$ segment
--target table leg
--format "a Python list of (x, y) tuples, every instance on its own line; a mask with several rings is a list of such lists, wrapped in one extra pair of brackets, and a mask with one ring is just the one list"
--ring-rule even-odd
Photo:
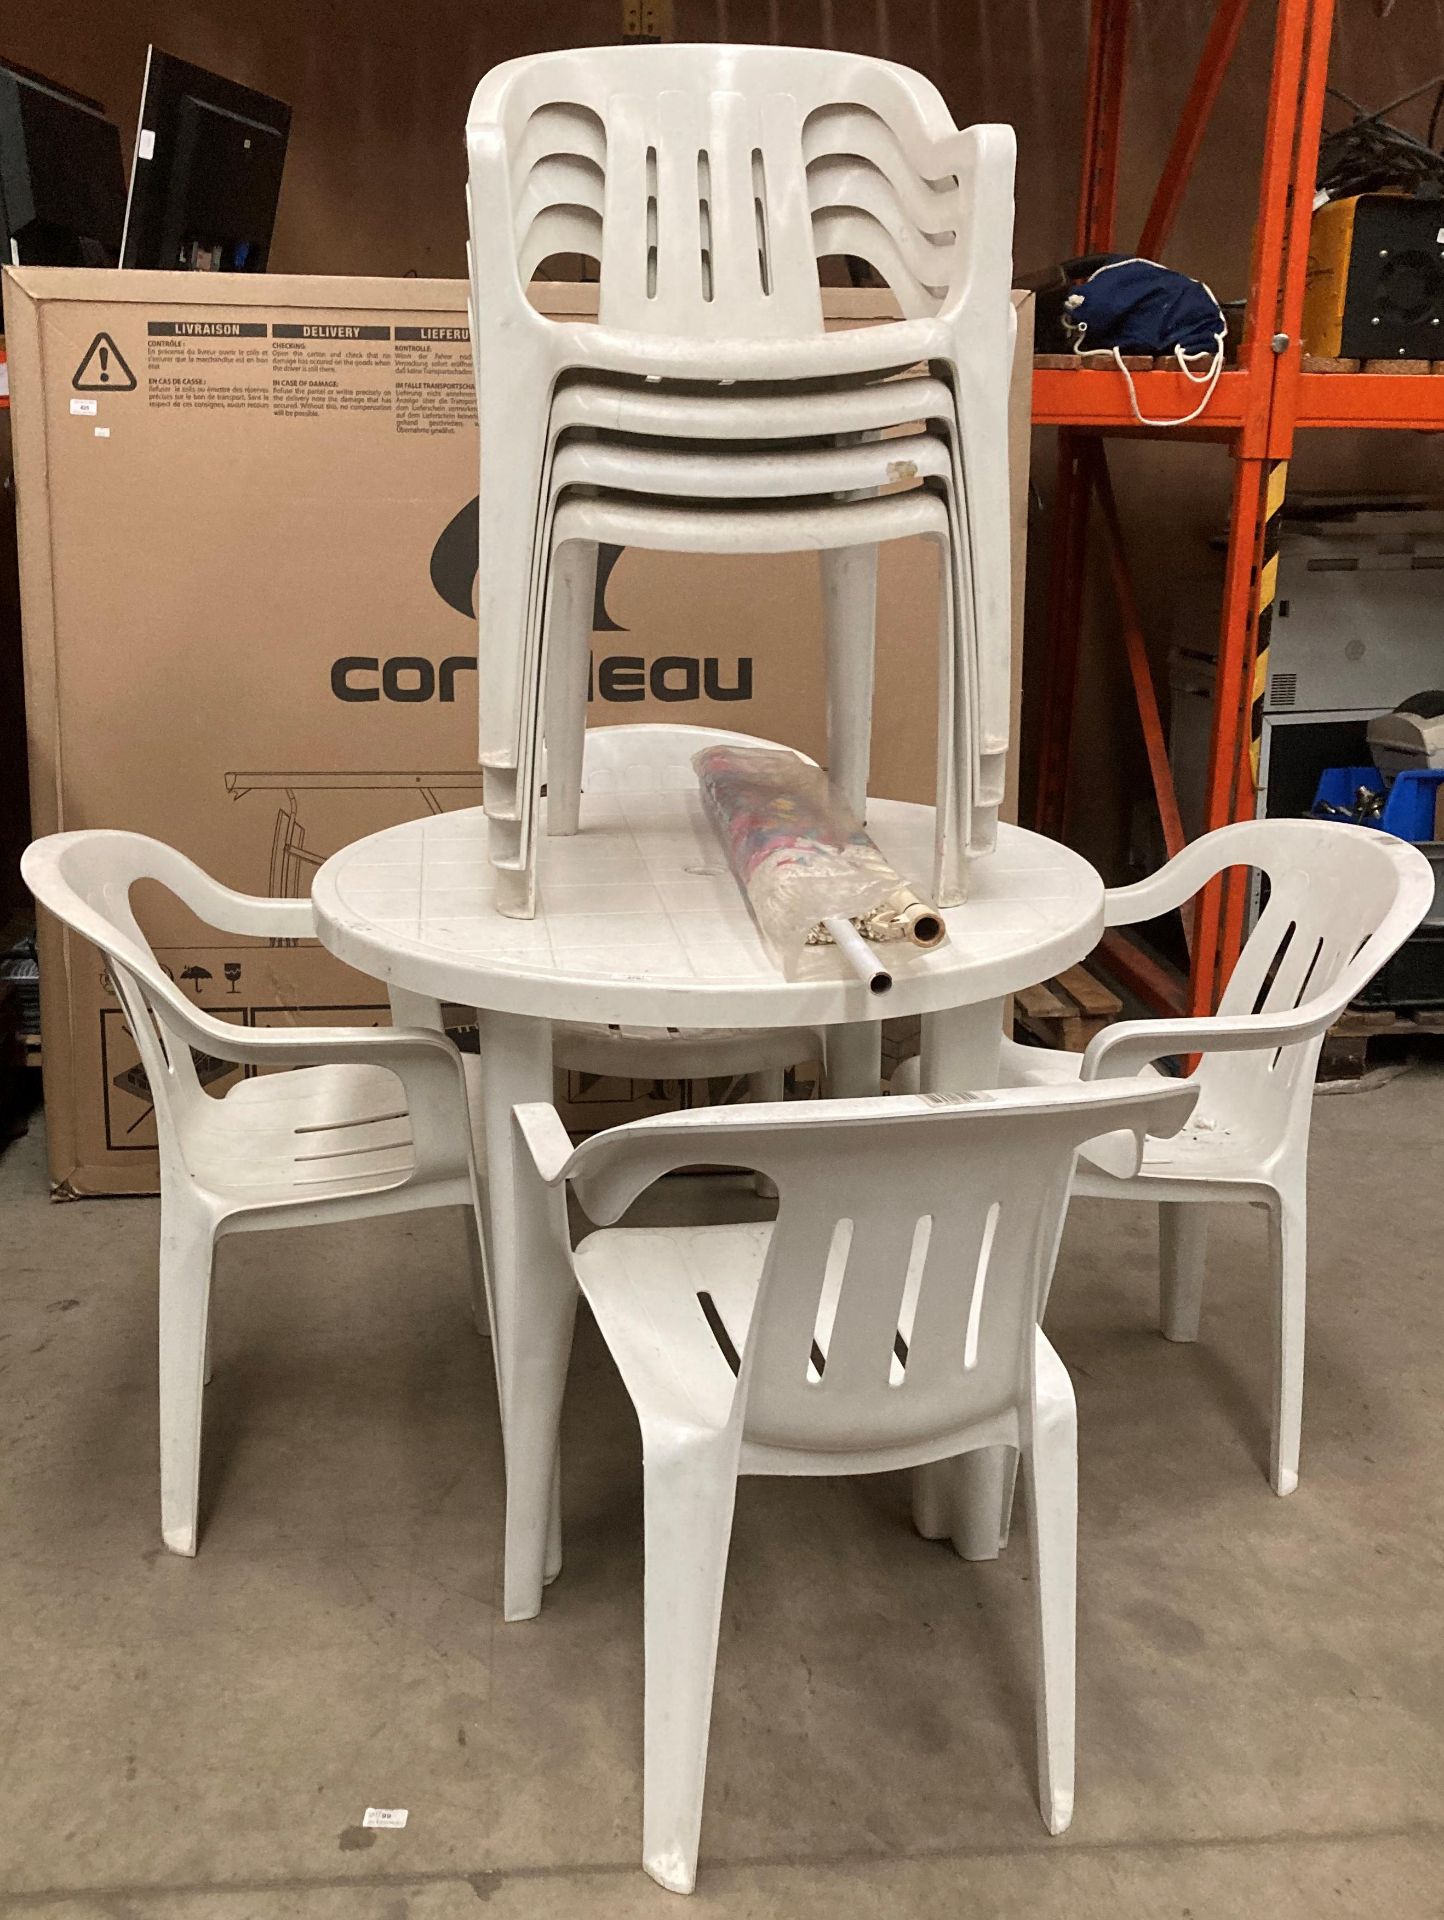
[(968, 1092), (997, 1086), (1001, 1053), (1003, 1000), (994, 1000), (924, 1016), (922, 1023), (921, 1092)]
[[(914, 1470), (911, 1505), (916, 1529), (926, 1538), (951, 1537), (956, 1552), (967, 1560), (995, 1559), (1007, 1535), (1005, 1504), (1009, 1510), (1016, 1469), (1016, 1451), (1006, 1447), (990, 1447)], [(920, 1089), (925, 1092), (966, 1092), (997, 1085), (1004, 1002), (995, 1000), (924, 1017)]]
[(827, 1097), (838, 1098), (873, 1097), (881, 1093), (881, 1022), (866, 1022), (830, 1026), (824, 1029), (824, 1084)]
[(542, 1020), (478, 1010), (490, 1271), (494, 1306), (494, 1335), (507, 1484), (503, 1616), (509, 1621), (533, 1618), (540, 1610), (543, 1585), (561, 1569), (558, 1428), (571, 1344), (577, 1290), (568, 1259), (554, 1237), (551, 1197), (518, 1156), (511, 1109), (519, 1103), (552, 1099), (552, 1047), (550, 1026)]

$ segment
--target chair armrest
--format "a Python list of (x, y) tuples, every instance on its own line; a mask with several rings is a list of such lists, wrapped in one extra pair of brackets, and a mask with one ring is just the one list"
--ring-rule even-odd
[(241, 1028), (215, 1018), (199, 1008), (180, 1008), (167, 998), (166, 1026), (192, 1047), (237, 1064), (265, 1068), (300, 1068), (330, 1065), (361, 1065), (393, 1072), (404, 1090), (418, 1173), (449, 1169), (458, 1174), (474, 1163), (474, 1147), (461, 1054), (446, 1034), (423, 1029), (304, 1027), (269, 1029)]
[(220, 1046), (208, 1035), (205, 1045), (240, 1063), (262, 1067), (291, 1067), (328, 1064), (355, 1064), (378, 1065), (400, 1072), (403, 1062), (442, 1059), (455, 1064), (460, 1073), (460, 1053), (445, 1034), (424, 1029), (380, 1027), (304, 1027), (269, 1029), (236, 1029), (217, 1021), (224, 1035), (237, 1037)]
[(549, 1272), (559, 1277), (551, 1263), (561, 1256), (568, 1291), (575, 1286), (566, 1184), (569, 1165), (574, 1156), (573, 1145), (554, 1107), (545, 1101), (518, 1104), (512, 1109), (515, 1177), (520, 1194), (534, 1177), (540, 1181), (544, 1192), (535, 1195), (535, 1206), (520, 1205), (517, 1218), (518, 1260), (536, 1285)]
[(573, 1144), (555, 1108), (548, 1102), (531, 1102), (518, 1105), (513, 1109), (514, 1125), (540, 1178), (549, 1188), (562, 1184), (573, 1155)]
[(314, 912), (310, 899), (283, 899), (245, 895), (217, 885), (214, 900), (207, 905), (205, 918), (215, 929), (234, 934), (260, 936), (276, 939), (316, 939)]
[(1160, 1058), (1214, 1051), (1236, 1051), (1270, 1049), (1299, 1043), (1324, 1032), (1336, 1014), (1331, 1001), (1326, 1007), (1311, 1006), (1274, 1013), (1164, 1020), (1138, 1020), (1115, 1023), (1096, 1035), (1085, 1051), (1081, 1072), (1084, 1081), (1133, 1075)]
[(315, 938), (314, 914), (310, 898), (297, 899), (247, 895), (226, 887), (184, 856), (175, 855), (170, 870), (161, 876), (162, 884), (176, 893), (186, 906), (211, 927), (226, 933), (284, 939)]
[(1194, 898), (1209, 875), (1199, 875), (1192, 862), (1186, 862), (1181, 870), (1178, 863), (1184, 859), (1185, 851), (1143, 881), (1106, 890), (1104, 897), (1104, 923), (1107, 928), (1136, 925), (1159, 917), (1168, 912), (1181, 908)]
[(1196, 897), (1211, 880), (1233, 868), (1255, 867), (1263, 847), (1258, 830), (1266, 824), (1251, 820), (1213, 829), (1185, 845), (1154, 873), (1131, 885), (1108, 889), (1105, 893), (1105, 927), (1135, 925), (1181, 908)]
[(191, 1047), (243, 1065), (277, 1068), (324, 1064), (379, 1064), (389, 1066), (407, 1060), (442, 1058), (452, 1062), (460, 1073), (460, 1055), (453, 1042), (442, 1032), (422, 1028), (297, 1026), (270, 1029), (241, 1027), (221, 1020), (177, 993), (166, 995), (165, 1024), (178, 1032)]

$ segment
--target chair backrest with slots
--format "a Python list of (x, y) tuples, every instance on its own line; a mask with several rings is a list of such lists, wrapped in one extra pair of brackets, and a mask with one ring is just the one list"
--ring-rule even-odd
[(769, 1446), (831, 1452), (916, 1445), (1017, 1403), (1026, 1396), (1038, 1307), (1049, 1273), (1076, 1150), (1087, 1139), (1118, 1129), (1166, 1134), (1183, 1124), (1196, 1096), (1185, 1084), (1114, 1083), (1083, 1087), (953, 1096), (931, 1095), (668, 1116), (599, 1135), (576, 1150), (567, 1171), (590, 1218), (612, 1220), (660, 1172), (682, 1164), (724, 1163), (765, 1173), (778, 1186), (779, 1206), (759, 1294), (741, 1360), (738, 1409), (748, 1441)]
[(1416, 925), (1433, 892), (1426, 865), (1411, 848), (1383, 833), (1342, 823), (1262, 819), (1224, 827), (1194, 846), (1210, 848), (1209, 871), (1220, 874), (1235, 866), (1252, 868), (1267, 880), (1267, 897), (1219, 1001), (1220, 1017), (1298, 1010), (1316, 1016), (1313, 1036), (1285, 1047), (1204, 1053), (1198, 1071), (1199, 1119), (1240, 1129), (1263, 1150), (1284, 1136), (1297, 1103), (1309, 1101), (1323, 1035)]
[[(941, 97), (925, 78), (892, 63), (844, 53), (780, 47), (670, 45), (551, 53), (506, 63), (484, 78), (474, 95), (468, 127), (500, 129), (507, 156), (517, 267), (523, 285), (549, 255), (578, 252), (597, 263), (602, 323), (628, 331), (693, 338), (793, 338), (822, 332), (818, 259), (845, 254), (869, 262), (895, 292), (905, 318), (933, 315), (975, 267), (979, 223), (1004, 239), (986, 258), (1005, 261), (1011, 238), (1013, 137), (1009, 128), (981, 127), (959, 134)], [(495, 190), (476, 170), (474, 148), (472, 192)]]

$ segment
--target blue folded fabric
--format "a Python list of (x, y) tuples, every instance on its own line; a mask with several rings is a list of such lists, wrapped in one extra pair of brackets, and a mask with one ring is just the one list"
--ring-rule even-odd
[(1187, 355), (1217, 353), (1226, 324), (1218, 301), (1203, 283), (1150, 261), (1121, 256), (1101, 266), (1064, 301), (1064, 323), (1080, 351), (1118, 350), (1124, 353), (1165, 355), (1180, 347)]

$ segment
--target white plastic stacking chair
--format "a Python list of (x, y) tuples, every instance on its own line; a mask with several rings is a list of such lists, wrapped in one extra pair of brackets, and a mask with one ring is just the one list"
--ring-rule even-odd
[[(750, 394), (700, 397), (575, 381), (558, 389), (553, 408), (553, 434), (544, 483), (545, 504), (535, 542), (525, 678), (532, 666), (554, 506), (569, 486), (707, 500), (854, 497), (925, 478), (934, 482), (949, 505), (955, 633), (960, 650), (973, 798), (969, 851), (991, 852), (1006, 778), (1007, 661), (980, 659), (973, 617), (965, 506), (951, 487), (958, 459), (948, 426), (952, 402), (942, 381), (902, 378), (862, 389), (760, 399)], [(867, 796), (876, 592), (876, 549), (831, 550), (821, 554), (827, 663), (829, 771), (845, 798), (862, 814)], [(746, 453), (690, 446), (692, 440), (749, 442)], [(915, 430), (870, 448), (854, 444), (906, 426)], [(811, 436), (832, 435), (826, 447)]]
[[(480, 616), (487, 811), (513, 819), (530, 803), (509, 778), (526, 746), (530, 573), (517, 567), (534, 549), (545, 508), (551, 401), (569, 371), (665, 384), (648, 392), (665, 404), (668, 382), (748, 382), (788, 403), (790, 382), (858, 387), (922, 361), (936, 367), (946, 392), (955, 459), (950, 492), (966, 516), (979, 656), (989, 663), (982, 705), (982, 752), (999, 756), (1006, 749), (1009, 624), (1006, 391), (1013, 322), (1008, 294), (1013, 140), (1007, 128), (954, 129), (938, 93), (921, 77), (885, 63), (799, 49), (678, 46), (543, 56), (498, 68), (477, 90), (469, 122), (474, 313), (483, 444)], [(824, 335), (816, 260), (839, 250), (870, 260), (893, 286), (906, 319), (891, 326)], [(599, 326), (565, 326), (544, 319), (527, 304), (524, 281), (549, 251), (595, 253), (602, 287)], [(827, 592), (828, 609), (870, 594), (871, 574), (859, 566), (845, 594)]]
[[(31, 844), (21, 861), (24, 878), (40, 904), (101, 950), (143, 1063), (154, 1105), (161, 1165), (159, 1361), (162, 1533), (169, 1550), (189, 1556), (196, 1551), (203, 1395), (215, 1243), (224, 1235), (448, 1206), (466, 1208), (477, 1226), (477, 1181), (460, 1054), (438, 1032), (361, 1028), (248, 1028), (218, 1019), (177, 988), (155, 958), (131, 911), (130, 892), (140, 882), (159, 882), (205, 923), (232, 935), (298, 938), (313, 933), (310, 902), (253, 898), (225, 889), (173, 848), (132, 832), (84, 831), (53, 835)], [(194, 1051), (258, 1070), (218, 1098), (206, 1093), (197, 1076)]]
[(1197, 1338), (1203, 1286), (1206, 1218), (1201, 1202), (1259, 1205), (1268, 1213), (1276, 1372), (1271, 1418), (1270, 1481), (1280, 1495), (1293, 1492), (1298, 1480), (1304, 1369), (1308, 1150), (1314, 1079), (1324, 1034), (1418, 925), (1433, 900), (1433, 871), (1418, 849), (1389, 835), (1348, 824), (1299, 820), (1259, 820), (1225, 826), (1196, 840), (1151, 878), (1106, 895), (1107, 926), (1143, 923), (1185, 905), (1217, 874), (1248, 867), (1266, 876), (1269, 896), (1212, 1017), (1122, 1021), (1107, 1028), (1079, 1055), (1004, 1042), (1002, 1077), (1006, 1083), (1039, 1086), (1149, 1073), (1153, 1062), (1175, 1055), (1200, 1055), (1197, 1108), (1187, 1128), (1167, 1140), (1149, 1140), (1137, 1170), (1118, 1164), (1106, 1141), (1086, 1147), (1080, 1155), (1073, 1191), (1091, 1197), (1159, 1204), (1162, 1332), (1172, 1341)]
[[(733, 505), (659, 504), (616, 495), (569, 501), (555, 518), (542, 670), (526, 691), (534, 703), (542, 682), (548, 687), (548, 729), (560, 793), (567, 794), (575, 783), (574, 762), (582, 737), (592, 601), (593, 556), (598, 543), (630, 544), (662, 551), (748, 553), (871, 548), (885, 540), (921, 537), (948, 549), (949, 523), (946, 503), (921, 488), (901, 493), (827, 506), (751, 505), (745, 512)], [(965, 769), (958, 769), (950, 745), (965, 731), (959, 711), (963, 692), (955, 684), (951, 596), (944, 591), (938, 659), (939, 770), (943, 776), (936, 818), (935, 879), (959, 878), (970, 825), (971, 791)], [(499, 881), (505, 876), (517, 891), (496, 897), (502, 910), (524, 916), (531, 912), (535, 886), (538, 764), (536, 714), (529, 709), (525, 718), (531, 745), (517, 776), (517, 817), (509, 847), (494, 857)], [(843, 686), (864, 711), (865, 689), (849, 679)], [(953, 885), (944, 885), (938, 904), (957, 904)], [(493, 823), (493, 839), (506, 823)]]
[[(942, 617), (939, 647), (939, 832), (932, 886), (939, 905), (957, 905), (963, 897), (965, 856), (992, 848), (1005, 755), (990, 755), (990, 787), (983, 788), (978, 717), (978, 666), (970, 617), (969, 556), (945, 482), (952, 458), (942, 439), (925, 432), (864, 444), (780, 453), (770, 448), (720, 454), (573, 440), (559, 450), (553, 468), (554, 490), (537, 550), (537, 575), (565, 568), (565, 587), (534, 602), (523, 702), (524, 741), (514, 785), (504, 793), (499, 775), (488, 782), (495, 866), (511, 879), (497, 889), (501, 910), (526, 917), (533, 909), (535, 867), (533, 816), (538, 758), (536, 689), (546, 686), (551, 795), (564, 794), (581, 750), (598, 547), (584, 532), (588, 518), (610, 511), (615, 539), (645, 547), (647, 510), (660, 499), (672, 507), (665, 538), (672, 550), (736, 554), (753, 551), (819, 550), (829, 564), (824, 583), (829, 658), (827, 680), (830, 769), (838, 788), (861, 816), (865, 811), (872, 720), (876, 546), (861, 543), (873, 525), (879, 538), (902, 538), (918, 530), (891, 493), (883, 504), (874, 497), (884, 485), (928, 490), (927, 526), (942, 548)], [(559, 619), (563, 627), (564, 659), (548, 664)], [(554, 832), (567, 810), (553, 807), (547, 816)], [(628, 533), (617, 516), (631, 516)]]
[[(872, 619), (872, 603), (875, 575), (873, 571), (864, 573), (859, 565), (853, 567), (853, 577), (847, 582), (853, 599), (860, 599), (866, 608), (866, 627), (858, 615), (853, 613), (853, 625), (860, 634), (866, 634), (866, 643), (870, 654), (870, 623)], [(501, 797), (505, 791), (503, 780), (493, 780), (488, 789), (488, 806), (503, 816), (511, 811), (511, 804)], [(835, 580), (830, 577), (826, 599), (830, 610), (844, 602), (835, 589)], [(997, 760), (1003, 757), (997, 750), (1006, 737), (1006, 711), (999, 732), (991, 741)], [(838, 555), (830, 569), (831, 574), (837, 573), (837, 565), (853, 562), (853, 555)], [(1006, 661), (1003, 673), (995, 677), (995, 682), (1006, 689)], [(995, 818), (997, 807), (997, 796), (991, 802), (991, 818)], [(951, 900), (954, 896), (948, 887), (941, 887), (940, 892)], [(1000, 704), (996, 696), (992, 706), (997, 708)], [(975, 703), (971, 699), (967, 709), (971, 711)], [(972, 760), (978, 757), (975, 746)], [(662, 411), (661, 407), (655, 407), (654, 411)], [(493, 800), (499, 803), (493, 809)]]
[(817, 442), (834, 436), (880, 432), (926, 422), (942, 430), (952, 415), (954, 398), (944, 381), (922, 376), (898, 376), (862, 387), (808, 386), (803, 390), (732, 383), (711, 388), (655, 382), (639, 384), (617, 377), (571, 374), (560, 378), (552, 399), (551, 447), (575, 429), (589, 429), (651, 441), (724, 440)]
[[(967, 551), (949, 487), (953, 454), (942, 437), (922, 431), (848, 445), (786, 449), (772, 443), (748, 444), (724, 451), (687, 444), (628, 443), (614, 436), (568, 437), (554, 456), (547, 516), (537, 547), (537, 573), (541, 576), (551, 559), (554, 506), (576, 491), (611, 501), (616, 495), (737, 504), (808, 503), (830, 497), (871, 498), (884, 488), (930, 486), (948, 507), (948, 576), (942, 589), (952, 594), (951, 630), (957, 640), (953, 670), (961, 690), (958, 712), (965, 739), (939, 747), (966, 767), (972, 805), (981, 798), (977, 705), (978, 668), (971, 625)], [(840, 595), (825, 624), (832, 653), (827, 672), (829, 777), (860, 817), (865, 816), (872, 722), (876, 547), (828, 549), (827, 596)], [(937, 880), (943, 894), (961, 895), (960, 874)], [(990, 851), (992, 834), (985, 844), (970, 830), (969, 851)], [(572, 562), (595, 571), (594, 551)], [(854, 581), (848, 567), (866, 567), (866, 577)], [(569, 717), (570, 728), (584, 724), (584, 714)]]
[[(646, 1681), (643, 1866), (666, 1888), (686, 1893), (695, 1882), (713, 1682), (736, 1483), (739, 1474), (844, 1475), (908, 1468), (999, 1443), (1020, 1448), (1028, 1471), (1038, 1676), (1038, 1790), (1049, 1831), (1067, 1828), (1073, 1808), (1076, 1419), (1069, 1377), (1036, 1324), (1077, 1148), (1101, 1132), (1165, 1135), (1183, 1124), (1196, 1098), (1191, 1087), (1158, 1083), (714, 1110), (636, 1122), (572, 1147), (552, 1107), (518, 1106), (514, 1121), (542, 1181), (553, 1190), (553, 1234), (569, 1249), (565, 1189), (602, 1228), (575, 1248), (575, 1273), (636, 1407), (644, 1444)], [(780, 1203), (775, 1224), (606, 1230), (661, 1175), (701, 1163), (754, 1169), (776, 1183)]]
[[(855, 440), (889, 432), (884, 452), (855, 474), (868, 490), (922, 478), (913, 454), (924, 454), (932, 480), (944, 478), (934, 458), (937, 438), (949, 439), (952, 399), (943, 381), (903, 377), (860, 388), (790, 394), (730, 387), (708, 395), (573, 377), (559, 385), (553, 402), (551, 452), (558, 458), (580, 438), (614, 456), (633, 447), (650, 461), (663, 448), (685, 458), (693, 440), (748, 443), (751, 459), (744, 464), (722, 455), (719, 472), (700, 491), (737, 496), (739, 485), (758, 485), (758, 499), (796, 491), (797, 483), (821, 485), (819, 436), (833, 435), (832, 451), (856, 451)], [(829, 655), (829, 771), (844, 796), (861, 814), (867, 795), (876, 550), (841, 550), (822, 553), (824, 629)], [(967, 576), (971, 564), (958, 499), (948, 487), (954, 560), (955, 629), (967, 648), (969, 756), (974, 782), (969, 852), (991, 852), (1006, 783), (1010, 685), (1007, 655), (980, 653)], [(547, 507), (536, 544), (529, 646), (534, 644), (535, 605), (550, 544), (548, 520), (559, 487), (550, 461), (543, 481)], [(656, 474), (664, 492), (677, 492), (680, 473), (668, 474)], [(698, 458), (687, 461), (695, 487)], [(859, 663), (849, 677), (848, 657)]]

